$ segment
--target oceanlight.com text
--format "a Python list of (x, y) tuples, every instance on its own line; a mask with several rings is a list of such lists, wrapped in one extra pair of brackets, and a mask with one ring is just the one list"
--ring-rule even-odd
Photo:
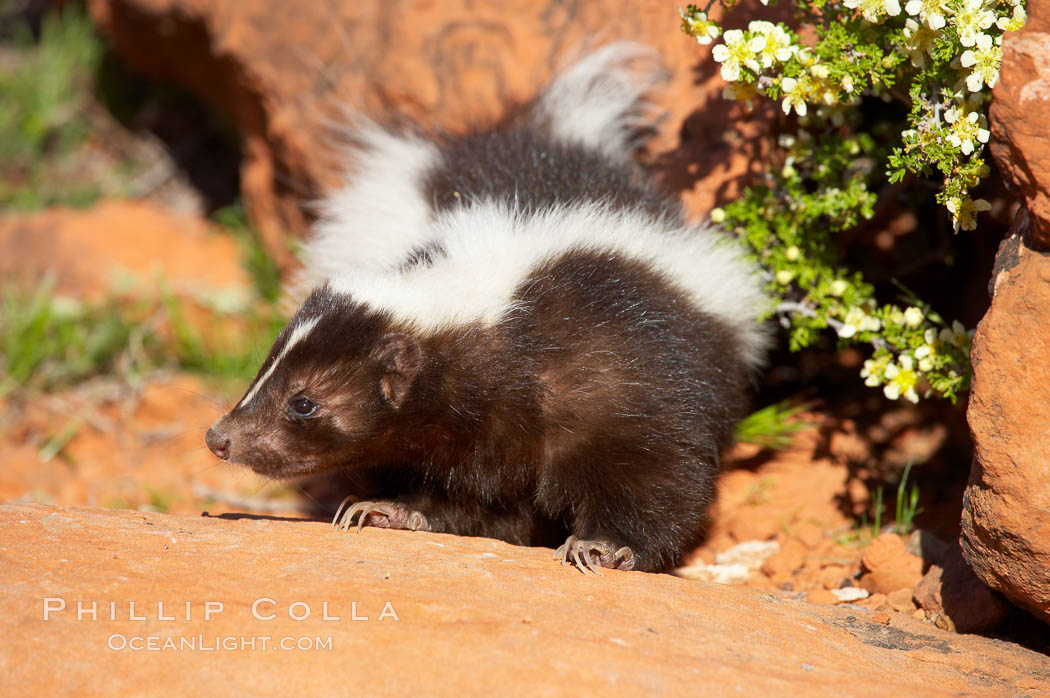
[(165, 651), (192, 652), (295, 651), (331, 651), (333, 647), (332, 637), (308, 636), (219, 636), (203, 634), (167, 637), (112, 634), (107, 638), (107, 648), (116, 651), (145, 652), (161, 652)]

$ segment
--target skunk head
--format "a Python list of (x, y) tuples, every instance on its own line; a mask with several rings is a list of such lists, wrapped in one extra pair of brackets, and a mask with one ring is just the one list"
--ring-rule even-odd
[(423, 362), (420, 346), (412, 335), (389, 330), (389, 318), (325, 286), (315, 291), (276, 339), (254, 382), (238, 404), (209, 428), (205, 442), (215, 455), (230, 462), (249, 466), (258, 473), (275, 477), (290, 477), (321, 472), (367, 459), (374, 448), (380, 447), (405, 404)]

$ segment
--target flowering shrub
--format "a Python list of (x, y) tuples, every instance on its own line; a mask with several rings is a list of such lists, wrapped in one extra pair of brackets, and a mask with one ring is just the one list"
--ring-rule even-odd
[[(785, 115), (797, 114), (794, 130), (779, 137), (784, 165), (726, 207), (711, 212), (712, 219), (739, 233), (768, 273), (767, 290), (780, 301), (774, 312), (789, 332), (792, 350), (814, 343), (821, 330), (831, 327), (842, 342), (865, 342), (875, 349), (860, 374), (868, 386), (882, 386), (885, 396), (918, 402), (920, 395), (940, 395), (953, 399), (969, 387), (971, 334), (957, 322), (948, 323), (914, 297), (906, 307), (877, 303), (872, 286), (858, 273), (842, 269), (830, 237), (872, 216), (877, 196), (868, 188), (882, 175), (895, 184), (910, 176), (936, 177), (940, 188), (935, 199), (949, 211), (956, 231), (975, 229), (978, 212), (989, 209), (988, 201), (971, 198), (970, 191), (990, 172), (982, 155), (989, 136), (985, 111), (1000, 70), (1002, 33), (1019, 29), (1026, 22), (1023, 0), (909, 0), (902, 6), (900, 0), (794, 0), (800, 24), (811, 28), (816, 41), (807, 46), (788, 25), (752, 20), (746, 29), (724, 30), (707, 14), (714, 0), (703, 10), (691, 4), (682, 12), (683, 30), (702, 44), (713, 44), (712, 54), (727, 85), (723, 96), (751, 104), (761, 96), (778, 100)], [(905, 104), (909, 110), (905, 127), (892, 134), (864, 124), (860, 103), (864, 97)]]

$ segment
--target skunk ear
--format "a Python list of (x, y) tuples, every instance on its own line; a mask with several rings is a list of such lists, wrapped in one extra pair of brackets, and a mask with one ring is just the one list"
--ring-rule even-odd
[(383, 372), (380, 382), (381, 389), (384, 396), (395, 409), (400, 408), (422, 364), (422, 353), (418, 342), (410, 335), (401, 333), (387, 334), (380, 339), (372, 353), (372, 357), (381, 365)]

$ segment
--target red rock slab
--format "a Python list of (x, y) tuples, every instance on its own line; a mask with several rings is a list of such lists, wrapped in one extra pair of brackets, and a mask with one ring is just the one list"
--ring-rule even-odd
[[(999, 640), (947, 634), (905, 617), (881, 625), (867, 609), (816, 606), (757, 592), (656, 575), (609, 571), (596, 578), (552, 563), (550, 550), (516, 547), (492, 540), (368, 529), (362, 534), (337, 532), (324, 524), (291, 520), (195, 518), (82, 508), (9, 505), (0, 507), (0, 663), (5, 696), (74, 695), (668, 695), (945, 696), (963, 693), (987, 696), (1045, 695), (1050, 689), (1050, 660)], [(211, 647), (255, 637), (255, 648), (191, 651), (187, 642)], [(304, 650), (262, 649), (260, 637), (303, 643)], [(99, 620), (77, 619), (77, 602), (97, 602)]]
[(1050, 245), (1050, 141), (1047, 137), (1046, 125), (1050, 116), (1050, 3), (1045, 0), (1032, 0), (1025, 5), (1029, 15), (1026, 25), (1021, 31), (1006, 33), (1003, 38), (1003, 53), (1000, 78), (994, 90), (989, 116), (991, 134), (990, 150), (1005, 179), (1016, 188), (1026, 208), (1034, 214), (1033, 236), (1044, 246)]
[[(973, 384), (967, 413), (976, 451), (964, 500), (960, 542), (965, 558), (981, 581), (1043, 620), (1050, 623), (1050, 408), (1050, 254), (1033, 247), (1030, 231), (1020, 230), (1004, 241), (997, 256), (993, 303), (977, 327), (972, 354)], [(1022, 228), (1029, 215), (1022, 211), (1018, 220)]]
[(873, 593), (883, 593), (888, 595), (900, 589), (912, 589), (923, 578), (923, 559), (907, 551), (903, 540), (893, 532), (883, 532), (863, 551), (861, 560), (866, 572), (860, 579), (860, 585)]
[(102, 201), (87, 210), (57, 208), (34, 214), (16, 215), (0, 218), (0, 280), (16, 279), (31, 283), (37, 282), (50, 272), (56, 277), (56, 291), (76, 297), (99, 297), (109, 291), (116, 275), (125, 274), (151, 285), (162, 279), (175, 290), (193, 291), (235, 289), (245, 292), (250, 283), (240, 261), (240, 253), (232, 236), (219, 234), (207, 222), (198, 218), (176, 214), (148, 201)]
[(933, 565), (914, 590), (913, 599), (917, 606), (925, 610), (928, 617), (938, 613), (943, 614), (957, 632), (984, 632), (998, 627), (1008, 615), (1009, 605), (998, 593), (985, 587), (965, 562), (958, 544), (953, 542), (945, 555), (942, 565)]

